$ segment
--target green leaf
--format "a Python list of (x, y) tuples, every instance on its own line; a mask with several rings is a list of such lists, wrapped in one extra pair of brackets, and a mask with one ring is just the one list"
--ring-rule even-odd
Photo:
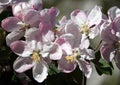
[(60, 73), (60, 72), (57, 68), (56, 63), (55, 65), (55, 61), (52, 61), (49, 67), (48, 75), (49, 74), (50, 75), (54, 75)]
[(12, 76), (11, 82), (12, 81), (13, 82), (17, 82), (17, 78), (15, 74)]

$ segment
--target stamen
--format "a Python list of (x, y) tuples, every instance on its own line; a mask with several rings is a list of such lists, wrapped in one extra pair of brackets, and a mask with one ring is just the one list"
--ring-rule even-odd
[(21, 30), (25, 30), (30, 28), (30, 25), (23, 22), (18, 22), (17, 24), (21, 26)]
[(32, 59), (38, 63), (40, 62), (40, 56), (38, 52), (33, 52), (32, 57), (31, 55), (31, 59)]
[(75, 61), (79, 56), (79, 55), (78, 51), (73, 51), (73, 54), (71, 55), (66, 56), (65, 59), (69, 62), (67, 63), (71, 62), (74, 63)]
[(80, 26), (80, 32), (85, 34), (88, 35), (90, 31), (90, 29), (89, 25), (85, 24), (84, 24)]
[(69, 62), (74, 62), (75, 61), (75, 57), (73, 56), (67, 56), (65, 57), (69, 64)]

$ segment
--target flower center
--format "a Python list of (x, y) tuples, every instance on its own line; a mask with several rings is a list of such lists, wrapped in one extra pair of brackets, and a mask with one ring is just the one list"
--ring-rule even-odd
[(39, 52), (33, 52), (32, 57), (31, 55), (31, 59), (37, 62), (38, 64), (40, 61), (40, 57)]
[(20, 27), (21, 25), (21, 30), (24, 30), (29, 29), (30, 25), (23, 22), (19, 22), (17, 23)]
[(67, 63), (71, 62), (74, 63), (75, 61), (79, 56), (79, 55), (78, 51), (73, 51), (73, 54), (71, 55), (66, 56), (65, 59), (69, 62)]
[(90, 29), (89, 25), (85, 24), (82, 24), (80, 27), (80, 32), (85, 34), (88, 35), (90, 30)]

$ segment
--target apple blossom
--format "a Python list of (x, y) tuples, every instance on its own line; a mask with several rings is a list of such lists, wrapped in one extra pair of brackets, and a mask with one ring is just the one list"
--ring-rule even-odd
[(34, 10), (29, 10), (25, 12), (22, 20), (18, 19), (20, 18), (14, 17), (9, 17), (3, 20), (2, 21), (2, 25), (3, 29), (7, 31), (7, 32), (11, 32), (11, 33), (7, 35), (6, 40), (7, 45), (9, 46), (11, 43), (12, 42), (21, 38), (24, 36), (25, 31), (32, 27), (39, 27), (40, 19), (40, 15), (38, 11)]
[(102, 46), (100, 52), (101, 50), (101, 54), (104, 59), (109, 62), (112, 62), (113, 59), (115, 61), (118, 68), (120, 69), (119, 53), (120, 44), (119, 40), (120, 42), (120, 32), (119, 27), (120, 17), (118, 17), (114, 19), (113, 22), (109, 23), (105, 22), (101, 27), (102, 31), (101, 29), (101, 36), (103, 41), (105, 41), (105, 44)]
[[(92, 70), (90, 63), (88, 61), (93, 59), (94, 59), (94, 54), (93, 50), (89, 49), (88, 50), (89, 45), (89, 41), (85, 35), (80, 34), (75, 23), (71, 21), (68, 21), (67, 25), (66, 26), (65, 31), (66, 33), (61, 35), (61, 36), (57, 38), (55, 42), (58, 43), (63, 51), (63, 54), (61, 60), (58, 61), (58, 69), (62, 71), (63, 72), (68, 73), (72, 72), (76, 67), (77, 65), (77, 63), (80, 69), (85, 75), (88, 79), (90, 77)], [(89, 60), (87, 61), (85, 60)]]
[(21, 73), (26, 71), (27, 70), (32, 68), (33, 76), (35, 80), (39, 82), (43, 82), (43, 80), (47, 78), (48, 72), (48, 66), (47, 64), (44, 60), (42, 55), (42, 51), (40, 50), (42, 50), (41, 46), (42, 46), (40, 42), (35, 42), (34, 40), (28, 43), (24, 41), (17, 41), (13, 42), (10, 46), (14, 53), (15, 53), (20, 56), (15, 60), (13, 67), (17, 73), (18, 72)]
[(71, 18), (78, 26), (78, 30), (79, 28), (80, 32), (88, 36), (89, 36), (89, 38), (93, 39), (95, 37), (99, 34), (99, 24), (100, 24), (102, 19), (102, 15), (101, 8), (97, 6), (95, 6), (88, 15), (87, 13), (83, 11), (78, 9), (72, 12), (71, 14)]

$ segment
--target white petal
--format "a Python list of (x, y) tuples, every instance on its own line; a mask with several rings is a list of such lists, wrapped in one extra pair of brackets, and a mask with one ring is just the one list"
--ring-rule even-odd
[(45, 61), (42, 61), (41, 59), (40, 63), (39, 63), (34, 66), (32, 72), (33, 70), (33, 77), (36, 81), (40, 83), (44, 81), (47, 77), (48, 73), (48, 66)]
[(88, 61), (82, 60), (78, 60), (77, 62), (80, 69), (84, 74), (87, 78), (90, 78), (92, 72), (92, 68), (90, 64), (91, 63), (86, 62)]
[(72, 12), (71, 15), (72, 20), (80, 26), (86, 22), (87, 18), (87, 16), (85, 12), (81, 10), (76, 10)]
[(6, 42), (9, 47), (11, 43), (17, 40), (18, 40), (24, 36), (24, 32), (21, 30), (19, 31), (14, 31), (10, 33), (6, 36)]
[(120, 9), (118, 7), (114, 6), (115, 7), (111, 7), (108, 11), (108, 14), (109, 18), (113, 21), (115, 18), (120, 16)]
[(100, 23), (102, 19), (102, 15), (101, 8), (97, 6), (95, 6), (91, 11), (88, 16), (88, 18), (87, 22), (88, 22), (90, 26), (95, 25), (101, 24)]
[(21, 73), (26, 71), (30, 69), (34, 66), (34, 64), (30, 58), (26, 58), (18, 57), (15, 61), (13, 67), (15, 71)]

